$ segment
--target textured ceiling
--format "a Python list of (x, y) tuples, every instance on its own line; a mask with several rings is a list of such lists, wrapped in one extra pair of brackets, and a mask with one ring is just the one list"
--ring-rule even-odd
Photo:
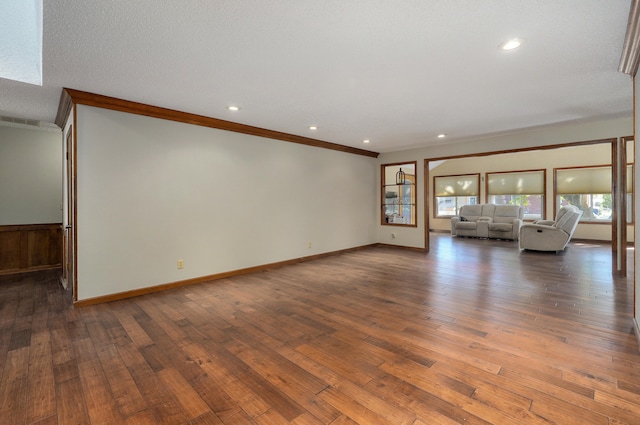
[[(102, 1), (62, 0), (44, 1), (43, 87), (0, 79), (0, 115), (54, 122), (62, 86), (381, 152), (459, 141), (519, 129), (573, 121), (632, 115), (632, 80), (617, 71), (624, 40), (630, 0), (322, 0), (124, 0)], [(496, 47), (511, 36), (527, 39), (519, 50), (503, 53)], [(238, 104), (242, 110), (232, 113), (225, 108), (230, 104)], [(448, 135), (444, 141), (436, 138), (440, 132)], [(320, 129), (310, 132), (309, 125), (317, 125)]]

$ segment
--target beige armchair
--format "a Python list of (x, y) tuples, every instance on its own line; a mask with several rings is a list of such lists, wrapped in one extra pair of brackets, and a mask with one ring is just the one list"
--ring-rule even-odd
[(521, 249), (543, 251), (560, 251), (564, 250), (574, 233), (583, 212), (574, 206), (570, 205), (561, 207), (556, 216), (556, 221), (544, 220), (540, 220), (530, 224), (523, 224), (520, 228), (519, 244)]

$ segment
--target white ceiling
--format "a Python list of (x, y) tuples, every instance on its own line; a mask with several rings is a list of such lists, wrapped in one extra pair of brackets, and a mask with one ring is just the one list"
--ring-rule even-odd
[[(632, 114), (632, 80), (618, 70), (631, 0), (166, 0), (104, 1), (62, 0), (44, 2), (43, 87), (0, 79), (0, 115), (50, 122), (54, 122), (62, 86), (237, 122), (379, 152), (458, 141), (525, 128)], [(526, 38), (526, 43), (517, 51), (501, 52), (497, 46), (512, 36)], [(232, 113), (225, 108), (234, 103), (242, 110)], [(444, 141), (436, 138), (440, 132), (449, 135)], [(318, 131), (308, 130), (309, 125), (318, 125)]]

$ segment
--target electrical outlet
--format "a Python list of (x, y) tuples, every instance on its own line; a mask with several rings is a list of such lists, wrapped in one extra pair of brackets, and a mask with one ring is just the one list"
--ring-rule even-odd
[(179, 269), (183, 269), (184, 267), (184, 260), (180, 259), (177, 262), (177, 268)]
[(394, 233), (392, 233), (391, 236), (392, 239), (395, 239), (396, 238), (396, 234)]
[(310, 240), (308, 243), (308, 247), (309, 249), (312, 248), (312, 243)]

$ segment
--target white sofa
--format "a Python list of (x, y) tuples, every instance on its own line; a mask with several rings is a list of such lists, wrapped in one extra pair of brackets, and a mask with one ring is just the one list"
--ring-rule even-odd
[(479, 205), (465, 205), (460, 208), (459, 215), (451, 218), (451, 235), (456, 236), (518, 240), (524, 213), (523, 207), (514, 205), (477, 204)]
[(557, 214), (555, 221), (545, 220), (539, 220), (530, 224), (521, 225), (519, 245), (521, 249), (543, 251), (563, 251), (573, 235), (583, 213), (580, 209), (572, 205), (561, 207)]

